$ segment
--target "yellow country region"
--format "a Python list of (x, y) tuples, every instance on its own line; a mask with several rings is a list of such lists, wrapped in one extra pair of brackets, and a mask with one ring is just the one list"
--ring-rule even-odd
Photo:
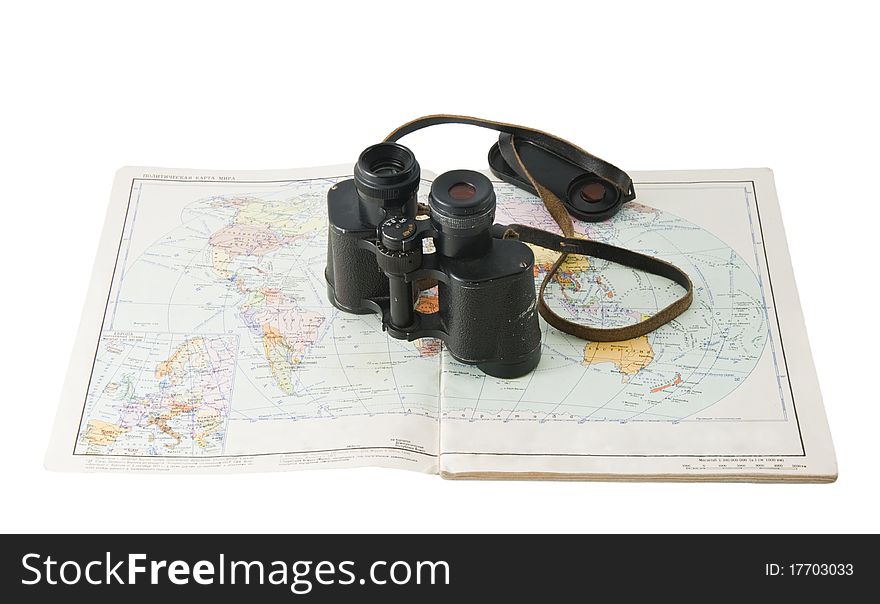
[(208, 446), (207, 437), (219, 427), (222, 426), (223, 418), (219, 411), (211, 407), (203, 407), (196, 413), (196, 423), (198, 430), (195, 435), (194, 439), (198, 446), (204, 449)]
[(323, 216), (315, 216), (302, 222), (296, 215), (302, 204), (288, 201), (281, 202), (277, 201), (269, 202), (252, 202), (243, 207), (236, 216), (235, 223), (239, 224), (258, 225), (263, 226), (286, 236), (292, 236), (316, 232), (325, 228), (325, 220)]
[(228, 279), (231, 275), (229, 268), (230, 263), (232, 259), (228, 252), (221, 248), (215, 246), (211, 246), (211, 260), (212, 270), (222, 279)]
[(587, 271), (590, 265), (589, 256), (569, 254), (560, 267), (561, 270), (571, 273), (579, 273)]
[[(571, 273), (578, 273), (583, 272), (589, 269), (590, 263), (589, 256), (570, 254), (562, 264), (559, 270)], [(559, 257), (559, 253), (545, 248), (529, 244), (535, 256), (535, 265), (548, 270)]]
[(263, 325), (263, 342), (264, 352), (273, 375), (282, 391), (288, 394), (294, 394), (294, 389), (290, 374), (298, 360), (291, 355), (291, 348), (282, 334), (268, 324)]
[(83, 437), (89, 444), (97, 446), (107, 446), (113, 444), (120, 435), (129, 431), (131, 429), (94, 419), (88, 421), (86, 430)]
[(584, 348), (584, 364), (589, 365), (599, 363), (612, 363), (617, 366), (620, 372), (626, 375), (633, 375), (650, 364), (654, 357), (653, 351), (646, 335), (632, 339), (618, 342), (589, 342)]

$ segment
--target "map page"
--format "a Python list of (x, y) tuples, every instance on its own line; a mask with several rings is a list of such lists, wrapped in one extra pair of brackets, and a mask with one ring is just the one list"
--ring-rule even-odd
[[(770, 171), (634, 173), (638, 199), (601, 224), (575, 221), (576, 235), (652, 254), (682, 267), (695, 284), (694, 303), (680, 318), (646, 336), (623, 342), (585, 342), (542, 324), (543, 357), (536, 371), (512, 381), (493, 378), (452, 358), (438, 339), (399, 342), (383, 333), (378, 316), (345, 314), (327, 302), (324, 275), (327, 241), (326, 192), (335, 183), (350, 177), (350, 167), (236, 173), (125, 167), (117, 174), (87, 302), (46, 463), (50, 469), (91, 471), (228, 472), (370, 465), (437, 473), (450, 478), (508, 477), (513, 478), (747, 480), (834, 480), (836, 465), (798, 304)], [(547, 299), (556, 313), (585, 323), (608, 327), (637, 322), (683, 294), (679, 286), (667, 280), (591, 257), (570, 256), (548, 288)], [(495, 222), (525, 224), (560, 232), (538, 198), (503, 182), (494, 182), (499, 203)], [(536, 285), (557, 258), (555, 253), (534, 247)], [(416, 304), (423, 313), (437, 310), (437, 290), (427, 290)], [(424, 174), (420, 193), (425, 203), (432, 175)]]

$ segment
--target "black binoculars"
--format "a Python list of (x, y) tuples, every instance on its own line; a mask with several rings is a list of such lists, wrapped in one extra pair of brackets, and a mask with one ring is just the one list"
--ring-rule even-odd
[[(369, 147), (361, 154), (354, 169), (354, 178), (334, 184), (328, 192), (329, 237), (326, 276), (329, 301), (343, 312), (380, 314), (383, 328), (393, 337), (410, 341), (424, 337), (441, 338), (452, 357), (498, 378), (516, 378), (536, 368), (541, 356), (541, 333), (536, 305), (533, 251), (523, 242), (503, 238), (504, 226), (494, 224), (496, 197), (491, 181), (479, 172), (459, 170), (443, 173), (432, 183), (427, 210), (417, 202), (421, 180), (420, 167), (410, 149), (396, 143), (385, 142)], [(438, 312), (424, 313), (415, 308), (421, 289), (437, 284)]]

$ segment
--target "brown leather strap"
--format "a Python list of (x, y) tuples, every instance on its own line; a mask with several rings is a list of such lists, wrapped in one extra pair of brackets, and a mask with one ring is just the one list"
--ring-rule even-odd
[[(531, 184), (562, 231), (565, 237), (523, 225), (509, 225), (504, 232), (504, 238), (512, 238), (560, 252), (560, 256), (545, 275), (538, 292), (538, 309), (541, 315), (550, 325), (564, 332), (586, 340), (599, 341), (622, 341), (642, 336), (676, 318), (690, 306), (693, 296), (692, 284), (687, 274), (673, 265), (657, 258), (600, 242), (576, 238), (571, 217), (560, 199), (540, 182), (540, 175), (532, 174), (522, 161), (516, 147), (516, 139), (520, 138), (541, 146), (600, 178), (618, 189), (627, 200), (635, 197), (631, 178), (623, 171), (563, 139), (538, 130), (506, 123), (465, 116), (440, 114), (421, 117), (405, 124), (391, 132), (384, 140), (395, 141), (412, 132), (433, 125), (454, 123), (472, 125), (500, 131), (498, 146), (501, 154), (510, 167), (524, 180)], [(584, 325), (562, 318), (549, 308), (544, 297), (546, 287), (570, 254), (593, 256), (670, 279), (685, 288), (685, 294), (679, 299), (643, 321), (625, 327), (601, 328)]]
[[(561, 236), (539, 229), (523, 225), (513, 224), (506, 227), (503, 238), (513, 238), (559, 252), (560, 256), (546, 274), (540, 286), (538, 298), (538, 309), (542, 317), (551, 325), (559, 330), (586, 340), (599, 341), (619, 341), (632, 339), (646, 334), (676, 318), (690, 306), (693, 296), (692, 283), (688, 275), (674, 265), (657, 258), (601, 242)], [(670, 279), (685, 289), (685, 294), (669, 305), (642, 321), (624, 327), (608, 328), (598, 328), (580, 324), (564, 319), (555, 313), (545, 302), (544, 294), (547, 285), (570, 254), (592, 256)]]
[(393, 130), (384, 140), (394, 142), (411, 133), (430, 126), (442, 124), (464, 124), (486, 128), (500, 132), (499, 141), (499, 149), (512, 169), (530, 182), (565, 235), (570, 236), (574, 234), (571, 218), (560, 199), (539, 181), (538, 175), (531, 174), (519, 157), (516, 147), (516, 138), (528, 140), (562, 157), (586, 171), (595, 175), (620, 191), (624, 197), (630, 199), (634, 197), (632, 181), (626, 173), (615, 166), (591, 154), (570, 142), (540, 130), (507, 123), (466, 116), (446, 114), (437, 114), (420, 117)]

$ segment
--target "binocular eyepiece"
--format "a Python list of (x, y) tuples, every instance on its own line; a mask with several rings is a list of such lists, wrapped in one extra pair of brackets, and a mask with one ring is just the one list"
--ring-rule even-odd
[(362, 152), (354, 169), (354, 182), (364, 214), (371, 220), (381, 221), (386, 214), (396, 215), (415, 215), (417, 207), (417, 194), (420, 183), (420, 167), (414, 155), (407, 147), (394, 143), (380, 143), (367, 148)]
[[(328, 193), (329, 240), (326, 276), (330, 301), (341, 310), (356, 313), (378, 312), (384, 329), (394, 338), (411, 340), (423, 337), (440, 337), (455, 359), (477, 366), (489, 375), (508, 378), (517, 377), (534, 369), (540, 358), (540, 338), (533, 271), (534, 257), (530, 248), (522, 242), (492, 238), (497, 196), (490, 180), (478, 171), (458, 170), (444, 173), (433, 181), (428, 199), (428, 214), (419, 214), (418, 192), (421, 181), (420, 167), (411, 151), (400, 144), (386, 142), (371, 146), (362, 152), (354, 169), (354, 179), (335, 184)], [(415, 310), (420, 284), (437, 282), (439, 311), (428, 314)], [(432, 239), (433, 251), (422, 243)]]

